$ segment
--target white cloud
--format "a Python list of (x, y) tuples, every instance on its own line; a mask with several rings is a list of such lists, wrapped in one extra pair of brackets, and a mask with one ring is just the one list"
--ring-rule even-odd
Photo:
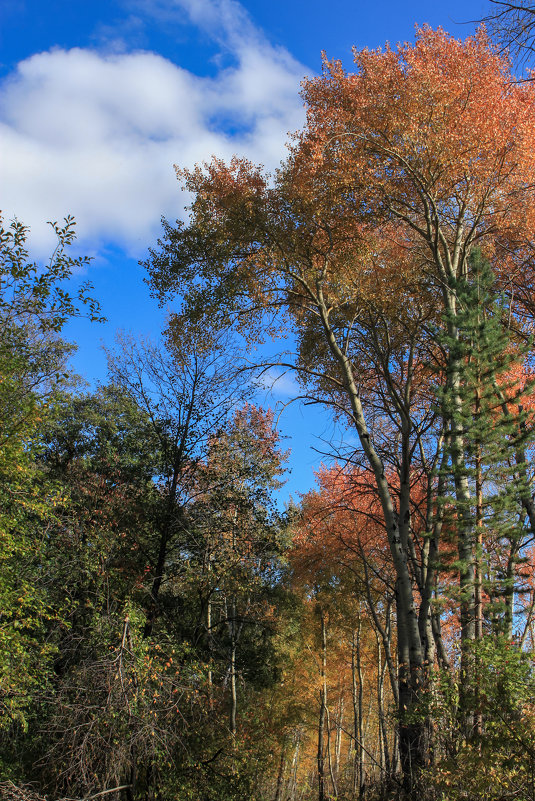
[[(185, 14), (232, 53), (235, 66), (222, 68), (215, 77), (199, 77), (153, 52), (108, 53), (85, 49), (55, 50), (28, 57), (0, 85), (0, 181), (4, 217), (15, 216), (32, 227), (33, 246), (46, 252), (51, 241), (44, 221), (74, 213), (83, 245), (95, 248), (104, 242), (119, 246), (134, 255), (142, 254), (158, 233), (161, 214), (173, 219), (182, 215), (185, 199), (179, 192), (172, 164), (190, 166), (215, 154), (227, 159), (235, 152), (273, 168), (283, 156), (287, 132), (301, 126), (303, 113), (297, 91), (304, 68), (284, 50), (273, 48), (251, 22), (243, 8), (232, 0), (172, 0), (150, 8)], [(229, 135), (230, 126), (239, 133)]]
[(258, 378), (255, 383), (258, 388), (267, 390), (273, 397), (284, 399), (296, 398), (303, 393), (293, 376), (289, 371), (282, 372), (273, 368), (263, 372)]

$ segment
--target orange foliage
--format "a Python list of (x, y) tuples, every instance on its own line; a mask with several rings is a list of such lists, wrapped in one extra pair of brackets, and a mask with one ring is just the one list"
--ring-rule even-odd
[[(381, 506), (378, 498), (373, 475), (369, 471), (353, 468), (343, 469), (338, 465), (328, 468), (324, 466), (317, 473), (319, 489), (305, 495), (303, 501), (303, 518), (294, 540), (294, 547), (291, 558), (293, 564), (300, 574), (310, 571), (311, 575), (323, 571), (332, 572), (345, 568), (357, 575), (363, 575), (360, 566), (364, 559), (373, 564), (384, 580), (393, 584), (395, 580)], [(420, 476), (415, 474), (412, 483), (412, 508), (411, 513), (413, 532), (415, 539), (424, 534), (425, 507), (425, 487)], [(394, 489), (399, 483), (398, 477), (392, 474), (389, 480)]]
[(425, 26), (418, 30), (415, 43), (375, 50), (354, 51), (356, 73), (346, 73), (339, 61), (324, 59), (323, 75), (305, 82), (303, 93), (307, 108), (307, 127), (294, 138), (291, 162), (294, 180), (306, 197), (324, 197), (335, 215), (352, 213), (360, 222), (360, 235), (382, 241), (391, 252), (391, 230), (398, 249), (408, 249), (410, 257), (399, 260), (385, 253), (391, 276), (397, 284), (399, 275), (429, 264), (458, 270), (471, 244), (480, 243), (489, 257), (496, 256), (496, 269), (511, 279), (531, 280), (532, 276), (512, 272), (512, 258), (522, 265), (535, 223), (533, 197), (535, 181), (535, 88), (533, 83), (512, 83), (509, 63), (494, 49), (483, 28), (463, 42)]
[(363, 573), (360, 566), (364, 554), (380, 562), (386, 575), (390, 575), (388, 543), (381, 510), (374, 487), (373, 476), (363, 472), (348, 472), (336, 466), (332, 468), (322, 467), (317, 475), (319, 490), (308, 493), (303, 500), (303, 518), (295, 537), (291, 560), (294, 569), (302, 577), (309, 575), (311, 581), (318, 581), (322, 573), (327, 580), (330, 575), (339, 573), (345, 569), (354, 573), (357, 579)]

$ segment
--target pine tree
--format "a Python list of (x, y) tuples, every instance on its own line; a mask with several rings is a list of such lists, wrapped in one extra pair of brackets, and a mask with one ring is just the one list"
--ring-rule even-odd
[(447, 434), (445, 442), (446, 453), (442, 468), (447, 489), (441, 503), (442, 512), (451, 514), (450, 527), (457, 543), (458, 559), (453, 566), (459, 571), (460, 585), (462, 705), (468, 710), (473, 702), (473, 649), (470, 641), (482, 639), (484, 626), (511, 639), (513, 630), (514, 595), (518, 587), (517, 574), (526, 532), (523, 499), (529, 492), (518, 455), (532, 436), (521, 401), (529, 389), (513, 379), (515, 366), (526, 350), (517, 342), (508, 324), (510, 318), (507, 299), (496, 291), (495, 280), (490, 265), (477, 249), (469, 257), (467, 272), (452, 284), (457, 307), (444, 316), (444, 329), (436, 336), (445, 358), (442, 383), (437, 395)]

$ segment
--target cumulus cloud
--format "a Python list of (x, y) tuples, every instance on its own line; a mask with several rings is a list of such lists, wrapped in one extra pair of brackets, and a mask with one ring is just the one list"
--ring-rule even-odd
[(173, 170), (173, 163), (188, 166), (216, 155), (228, 159), (235, 151), (272, 168), (283, 158), (287, 133), (302, 124), (302, 110), (297, 91), (304, 69), (286, 50), (272, 47), (252, 24), (245, 10), (233, 0), (172, 0), (150, 4), (151, 14), (184, 14), (232, 55), (232, 66), (222, 67), (214, 77), (200, 77), (151, 51), (113, 53), (87, 49), (53, 50), (26, 58), (0, 85), (0, 181), (4, 216), (16, 216), (33, 227), (33, 245), (46, 250), (51, 244), (44, 221), (74, 213), (81, 242), (95, 248), (105, 244), (121, 247), (131, 255), (143, 254), (158, 232), (161, 214), (173, 219), (182, 215), (184, 203)]

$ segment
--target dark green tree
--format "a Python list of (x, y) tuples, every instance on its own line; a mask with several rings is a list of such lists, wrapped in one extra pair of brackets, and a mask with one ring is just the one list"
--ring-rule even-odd
[(461, 704), (467, 710), (474, 705), (476, 683), (473, 641), (480, 640), (485, 632), (499, 633), (510, 639), (513, 634), (515, 592), (522, 589), (518, 566), (522, 564), (522, 552), (532, 531), (525, 504), (531, 496), (526, 473), (519, 456), (535, 435), (523, 407), (523, 400), (532, 386), (519, 378), (515, 368), (525, 359), (527, 347), (515, 332), (507, 299), (496, 291), (492, 269), (479, 250), (474, 250), (469, 258), (467, 274), (452, 283), (451, 289), (455, 297), (455, 309), (444, 316), (444, 329), (435, 334), (443, 355), (443, 379), (437, 393), (440, 412), (445, 424), (445, 449), (441, 469), (445, 493), (438, 506), (457, 545), (457, 559), (448, 567), (457, 569), (459, 576), (461, 638)]

